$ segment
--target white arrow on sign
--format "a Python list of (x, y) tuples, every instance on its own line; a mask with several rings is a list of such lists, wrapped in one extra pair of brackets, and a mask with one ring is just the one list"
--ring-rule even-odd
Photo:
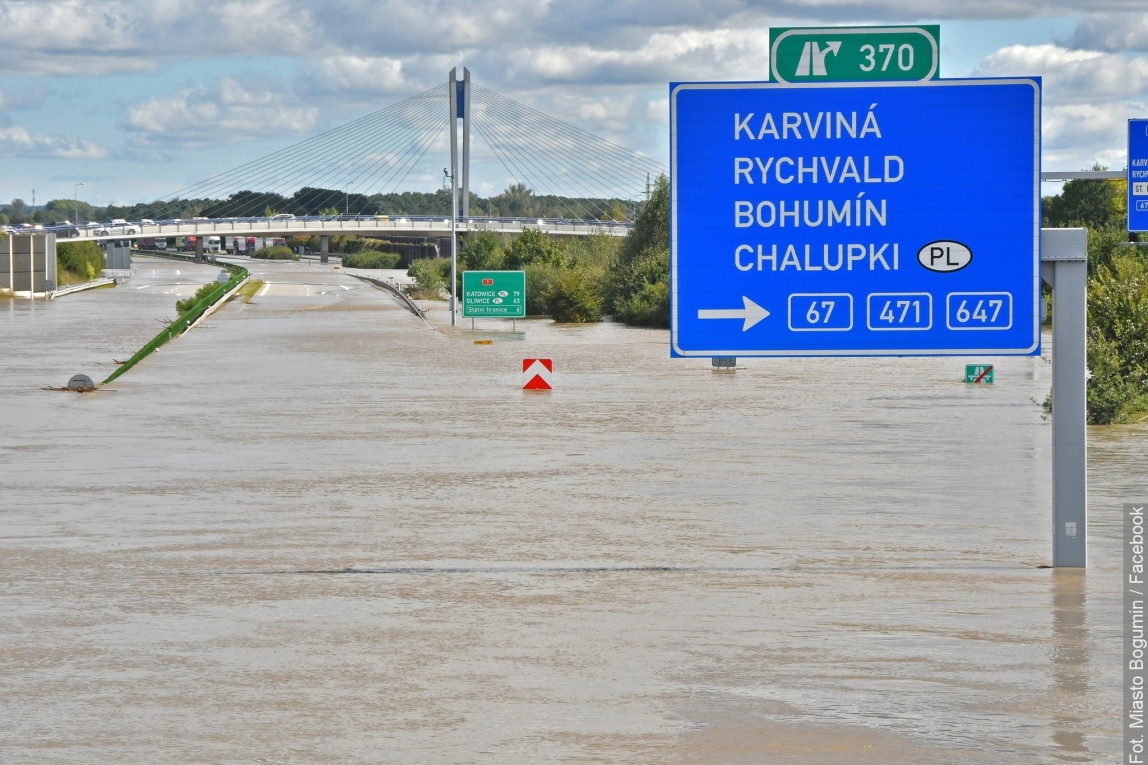
[(769, 311), (758, 305), (747, 297), (743, 296), (744, 309), (698, 309), (698, 319), (743, 319), (743, 331), (747, 330), (770, 315)]

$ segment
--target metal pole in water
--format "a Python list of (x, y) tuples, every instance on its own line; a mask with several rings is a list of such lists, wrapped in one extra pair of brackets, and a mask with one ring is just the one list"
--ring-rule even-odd
[(1087, 501), (1086, 434), (1087, 412), (1086, 386), (1087, 230), (1081, 229), (1041, 229), (1041, 277), (1053, 289), (1053, 380), (1052, 387), (1053, 467), (1053, 567), (1087, 568)]
[(451, 321), (452, 325), (456, 324), (456, 304), (457, 238), (457, 221), (458, 217), (457, 202), (457, 176), (452, 173), (452, 203), (451, 238), (451, 273), (450, 296)]
[(459, 98), (456, 69), (452, 69), (449, 74), (450, 132), (451, 165), (450, 167), (452, 204), (451, 209), (451, 269), (450, 300), (451, 322), (452, 326), (456, 324), (456, 276), (457, 260), (456, 256), (457, 244), (458, 188), (458, 150), (457, 121), (459, 114)]

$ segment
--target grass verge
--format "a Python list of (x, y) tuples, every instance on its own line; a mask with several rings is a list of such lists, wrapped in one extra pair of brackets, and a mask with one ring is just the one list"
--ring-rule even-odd
[(238, 292), (237, 294), (242, 296), (245, 304), (250, 302), (251, 300), (264, 285), (263, 280), (249, 280)]

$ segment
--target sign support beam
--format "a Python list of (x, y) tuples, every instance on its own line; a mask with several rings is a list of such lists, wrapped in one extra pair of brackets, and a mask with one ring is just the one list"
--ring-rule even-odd
[(453, 67), (449, 73), (450, 131), (450, 141), (451, 161), (450, 168), (451, 190), (451, 267), (450, 300), (451, 322), (453, 327), (457, 322), (457, 296), (456, 285), (457, 255), (458, 185), (458, 138), (457, 121), (460, 116), (460, 90), (456, 71)]
[(1052, 288), (1055, 300), (1053, 315), (1053, 350), (1052, 418), (1053, 434), (1053, 567), (1087, 568), (1086, 371), (1087, 230), (1081, 229), (1041, 229), (1041, 279)]

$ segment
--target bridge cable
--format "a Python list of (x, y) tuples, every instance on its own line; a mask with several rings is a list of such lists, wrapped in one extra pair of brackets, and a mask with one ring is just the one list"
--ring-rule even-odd
[[(234, 188), (234, 180), (247, 181), (265, 178), (269, 170), (276, 170), (283, 167), (285, 159), (288, 167), (295, 167), (309, 157), (328, 155), (340, 148), (346, 140), (343, 136), (355, 134), (355, 129), (366, 126), (405, 110), (426, 97), (440, 95), (433, 91), (446, 91), (445, 85), (380, 110), (345, 125), (337, 127), (234, 169), (180, 190), (177, 195), (221, 185), (217, 182), (229, 178)], [(316, 144), (322, 148), (321, 152), (302, 153)], [(337, 139), (334, 143), (328, 142), (332, 137)], [(252, 179), (251, 171), (256, 173)], [(241, 175), (246, 170), (248, 175)]]
[[(660, 164), (523, 105), (482, 88), (474, 101), (491, 115), (494, 131), (483, 130), (483, 137), (494, 147), (495, 142), (501, 144), (495, 156), (509, 169), (507, 158), (519, 154), (527, 156), (546, 156), (546, 166), (536, 160), (523, 162), (545, 177), (561, 176), (577, 186), (585, 197), (599, 202), (598, 208), (609, 214), (613, 201), (623, 202), (632, 209), (637, 191), (617, 199), (618, 185), (630, 185), (638, 173), (661, 173), (665, 170)], [(532, 142), (521, 136), (525, 130), (550, 137), (543, 152), (529, 148)], [(549, 190), (550, 186), (532, 173), (524, 173), (525, 168), (513, 162), (517, 171), (511, 174), (522, 174), (533, 186)], [(592, 175), (587, 167), (599, 166), (608, 171), (607, 185), (614, 188), (603, 189), (601, 175)], [(474, 120), (474, 125), (483, 122), (480, 118)], [(498, 137), (498, 141), (492, 140), (491, 132)], [(512, 147), (524, 147), (517, 151)]]
[[(426, 123), (428, 117), (445, 103), (446, 85), (438, 87), (339, 127), (183, 189), (172, 197), (193, 192), (233, 192), (261, 187), (261, 193), (274, 193), (292, 187), (305, 188), (317, 178), (327, 179), (331, 177), (330, 171), (315, 165), (333, 159), (346, 161), (348, 150), (360, 150), (365, 141), (385, 140), (379, 153), (393, 153), (396, 141), (405, 142)], [(388, 124), (386, 120), (400, 117), (400, 125)], [(309, 171), (301, 180), (298, 173)], [(382, 122), (383, 131), (375, 129)]]
[[(611, 164), (626, 166), (628, 171), (640, 171), (661, 174), (667, 172), (667, 168), (657, 161), (596, 136), (561, 120), (552, 117), (478, 85), (478, 95), (487, 99), (503, 113), (513, 115), (513, 124), (520, 125), (527, 123), (538, 126), (555, 135), (569, 139), (569, 144), (576, 147), (580, 155), (588, 151), (596, 156), (609, 159)], [(557, 146), (561, 146), (563, 142), (553, 142)]]

